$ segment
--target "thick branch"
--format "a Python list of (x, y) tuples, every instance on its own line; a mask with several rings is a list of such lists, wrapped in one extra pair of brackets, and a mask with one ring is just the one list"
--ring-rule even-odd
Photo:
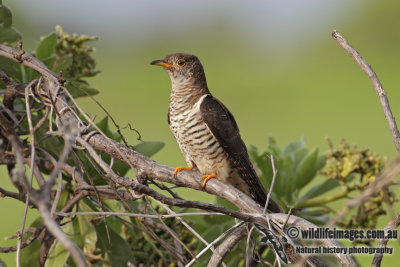
[(207, 266), (210, 267), (218, 266), (221, 264), (227, 253), (231, 251), (235, 245), (239, 243), (247, 234), (248, 230), (247, 231), (248, 226), (246, 223), (235, 230), (220, 244), (216, 250), (212, 255), (209, 261)]

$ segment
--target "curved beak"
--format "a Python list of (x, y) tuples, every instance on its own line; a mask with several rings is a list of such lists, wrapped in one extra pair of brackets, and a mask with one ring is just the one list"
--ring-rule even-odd
[(168, 63), (163, 60), (156, 60), (149, 63), (152, 65), (161, 66), (165, 68), (173, 68), (173, 65), (168, 64)]

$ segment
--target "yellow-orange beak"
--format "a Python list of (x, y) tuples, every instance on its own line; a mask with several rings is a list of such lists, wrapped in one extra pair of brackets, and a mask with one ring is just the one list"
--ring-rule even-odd
[(150, 64), (152, 65), (161, 66), (165, 68), (173, 68), (173, 65), (168, 64), (168, 63), (163, 60), (154, 60), (156, 61), (152, 61)]

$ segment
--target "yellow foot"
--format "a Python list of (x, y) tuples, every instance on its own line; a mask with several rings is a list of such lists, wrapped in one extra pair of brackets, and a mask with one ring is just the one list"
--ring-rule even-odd
[(211, 179), (218, 179), (218, 178), (216, 174), (217, 173), (211, 173), (213, 174), (205, 175), (203, 176), (201, 180), (204, 180), (202, 186), (202, 188), (205, 188), (207, 182)]
[(187, 166), (189, 167), (177, 167), (174, 172), (174, 176), (177, 176), (178, 173), (183, 170), (189, 171), (194, 167)]

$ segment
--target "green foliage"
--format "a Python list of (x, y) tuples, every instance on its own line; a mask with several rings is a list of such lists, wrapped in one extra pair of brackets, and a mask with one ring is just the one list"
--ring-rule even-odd
[(90, 37), (86, 35), (81, 35), (79, 36), (76, 34), (71, 35), (65, 32), (64, 31), (61, 26), (56, 26), (56, 31), (58, 37), (56, 47), (56, 54), (60, 56), (72, 56), (71, 65), (66, 70), (64, 76), (69, 79), (78, 81), (85, 77), (90, 77), (94, 76), (100, 72), (95, 70), (96, 64), (95, 60), (91, 55), (92, 52), (96, 52), (94, 48), (85, 44), (92, 41), (97, 40), (99, 38), (94, 36)]
[(299, 141), (289, 143), (283, 150), (279, 146), (273, 137), (268, 137), (267, 150), (261, 153), (254, 146), (250, 147), (249, 153), (260, 171), (260, 178), (265, 187), (269, 188), (272, 182), (273, 172), (270, 155), (273, 155), (276, 169), (278, 170), (273, 191), (273, 198), (285, 207), (294, 206), (298, 203), (299, 199), (305, 198), (305, 196), (300, 194), (305, 187), (316, 177), (318, 172), (325, 164), (326, 157), (319, 153), (318, 149), (309, 150), (306, 145), (304, 137)]
[[(309, 150), (306, 146), (304, 138), (297, 142), (290, 143), (282, 151), (274, 138), (268, 137), (267, 151), (260, 153), (255, 147), (251, 147), (249, 152), (261, 173), (260, 178), (268, 189), (272, 181), (273, 173), (270, 156), (273, 155), (278, 172), (273, 190), (273, 198), (287, 208), (292, 206), (296, 208), (294, 212), (297, 215), (317, 224), (322, 225), (329, 219), (328, 215), (332, 210), (327, 206), (340, 199), (344, 199), (354, 192), (360, 193), (372, 182), (376, 179), (376, 175), (384, 168), (384, 159), (367, 148), (359, 151), (356, 147), (352, 148), (344, 141), (340, 142), (339, 149), (335, 149), (329, 140), (330, 150), (327, 156), (319, 154), (318, 149)], [(376, 228), (378, 216), (386, 214), (383, 203), (387, 203), (391, 207), (397, 199), (392, 191), (388, 188), (384, 188), (369, 200), (362, 203), (358, 208), (356, 214), (346, 216), (338, 225), (347, 228), (356, 228), (371, 229)], [(313, 187), (306, 187), (312, 182)]]
[[(156, 248), (160, 245), (148, 234), (139, 228), (143, 227), (140, 222), (133, 218), (130, 223), (113, 218), (108, 218), (106, 222), (93, 216), (77, 216), (69, 222), (61, 224), (63, 230), (81, 250), (88, 262), (95, 264), (110, 266), (124, 266), (128, 263), (147, 262), (149, 266), (156, 260), (163, 266), (173, 261), (172, 257), (167, 255), (162, 249)], [(85, 43), (98, 39), (95, 37), (70, 35), (57, 26), (56, 31), (41, 38), (33, 54), (50, 69), (57, 73), (62, 72), (62, 78), (67, 79), (66, 87), (74, 98), (97, 94), (97, 90), (91, 87), (85, 79), (94, 76), (99, 72), (95, 70), (96, 63), (91, 54), (96, 50)], [(83, 151), (75, 150), (67, 160), (67, 163), (78, 168), (82, 171), (83, 178), (88, 184), (103, 185), (108, 184), (104, 175)], [(46, 154), (40, 151), (46, 151), (57, 160), (64, 145), (63, 139), (48, 134), (48, 126), (54, 118), (47, 117), (43, 125), (35, 131), (35, 139), (42, 150), (38, 150), (37, 157), (46, 158)], [(28, 68), (22, 67), (18, 64), (0, 57), (0, 69), (6, 72), (9, 77), (17, 83), (28, 82), (40, 77), (38, 73)], [(50, 250), (50, 254), (46, 262), (46, 266), (67, 266), (75, 265), (69, 253), (60, 243), (55, 242)], [(73, 181), (73, 177), (67, 173), (63, 173), (63, 189), (57, 209), (61, 210), (74, 195), (77, 186)], [(5, 27), (11, 32), (11, 14), (6, 7), (0, 5), (0, 41), (14, 42), (13, 35), (2, 32)], [(22, 266), (31, 266), (39, 260), (40, 240), (36, 240), (22, 251)], [(157, 141), (141, 141), (131, 147), (150, 158), (164, 147), (164, 143)], [(100, 153), (103, 160), (112, 166), (113, 171), (121, 176), (125, 176), (131, 167), (116, 159), (112, 161), (109, 155)], [(108, 137), (119, 142), (123, 138), (110, 126), (108, 116), (97, 122), (97, 127)], [(33, 125), (37, 125), (41, 118), (45, 116), (46, 106), (33, 100), (31, 104)], [(87, 198), (79, 203), (79, 211), (98, 211), (101, 209), (96, 205), (98, 198), (93, 202)], [(184, 241), (189, 243), (191, 237), (182, 225), (176, 226), (176, 222), (171, 219), (166, 223), (173, 225), (174, 229), (178, 229)], [(104, 206), (107, 210), (122, 211), (121, 203), (114, 201), (103, 200)], [(25, 110), (25, 102), (17, 98), (14, 102), (14, 109)], [(155, 233), (165, 241), (173, 243), (171, 236), (167, 233), (160, 233)], [(28, 124), (26, 119), (22, 118), (20, 126), (22, 130), (27, 132)], [(40, 171), (44, 174), (49, 174), (50, 170), (40, 164)], [(37, 219), (31, 226), (36, 227), (42, 225), (41, 219)], [(137, 208), (139, 204), (135, 202), (131, 204)], [(24, 240), (30, 236), (29, 232), (24, 236)]]
[[(336, 150), (330, 142), (330, 150), (328, 154), (326, 170), (322, 173), (333, 181), (337, 181), (343, 189), (343, 192), (351, 192), (355, 191), (360, 193), (371, 183), (376, 180), (378, 173), (383, 169), (385, 161), (382, 157), (374, 153), (369, 149), (360, 150), (355, 147), (351, 148), (343, 139)], [(384, 207), (384, 203), (388, 204), (390, 208), (397, 200), (395, 194), (387, 186), (373, 195), (372, 198), (360, 204), (355, 215), (351, 215), (339, 222), (339, 225), (348, 228), (358, 228), (371, 229), (376, 228), (378, 217), (386, 214)]]
[(152, 156), (159, 151), (164, 147), (165, 143), (158, 141), (144, 141), (140, 143), (139, 143), (135, 146), (132, 148), (134, 149), (138, 152), (145, 155), (145, 156), (150, 157)]
[[(94, 95), (98, 93), (97, 89), (91, 87), (85, 78), (92, 77), (100, 72), (95, 69), (96, 63), (91, 55), (96, 49), (87, 45), (86, 42), (97, 40), (97, 37), (91, 37), (84, 35), (79, 36), (75, 34), (71, 35), (65, 33), (61, 27), (57, 25), (56, 31), (41, 38), (33, 54), (47, 66), (48, 68), (56, 73), (62, 73), (62, 77), (67, 79), (66, 87), (74, 98), (90, 95)], [(35, 79), (39, 78), (39, 74), (30, 68), (22, 67), (17, 63), (2, 57), (0, 59), (0, 69), (6, 72), (8, 76), (17, 82), (29, 82)], [(12, 43), (22, 38), (21, 36), (11, 25), (11, 14), (6, 6), (0, 5), (0, 43)]]
[[(4, 5), (0, 1), (0, 44), (4, 43), (12, 45), (16, 42), (21, 39), (21, 35), (12, 25), (12, 14), (10, 10)], [(19, 81), (22, 77), (21, 73), (21, 69), (18, 63), (12, 61), (4, 58), (5, 57), (0, 57), (0, 69), (6, 73), (11, 77)], [(3, 84), (0, 80), (0, 86), (3, 86)]]
[(136, 262), (132, 251), (128, 243), (116, 232), (111, 228), (108, 229), (108, 234), (103, 221), (98, 220), (92, 223), (96, 230), (98, 240), (96, 246), (102, 253), (104, 259), (106, 259), (107, 266), (126, 266), (129, 261), (132, 265)]
[(45, 60), (51, 57), (51, 56), (55, 51), (55, 49), (57, 41), (57, 35), (54, 33), (52, 33), (47, 36), (43, 37), (42, 37), (40, 42), (36, 50), (36, 57), (40, 60)]
[(0, 43), (8, 43), (10, 44), (15, 42), (21, 39), (21, 34), (13, 27), (12, 26), (12, 14), (9, 8), (8, 8), (0, 2)]

